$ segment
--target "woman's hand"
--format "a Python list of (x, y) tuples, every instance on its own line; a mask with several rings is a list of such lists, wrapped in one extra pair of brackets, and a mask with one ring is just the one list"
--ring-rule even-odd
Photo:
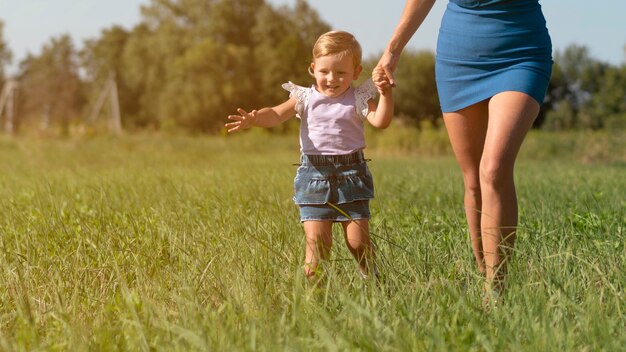
[(383, 71), (386, 77), (388, 82), (391, 86), (391, 87), (395, 87), (396, 84), (395, 79), (393, 74), (397, 66), (399, 59), (399, 55), (393, 53), (387, 50), (383, 54), (380, 59), (374, 71), (379, 68)]

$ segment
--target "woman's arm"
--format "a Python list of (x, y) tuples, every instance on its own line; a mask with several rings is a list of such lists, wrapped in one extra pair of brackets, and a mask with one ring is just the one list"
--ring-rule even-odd
[(254, 110), (249, 113), (242, 109), (241, 108), (237, 109), (240, 115), (229, 115), (227, 119), (235, 121), (234, 122), (226, 123), (225, 126), (229, 132), (233, 132), (250, 128), (254, 126), (266, 128), (272, 127), (284, 122), (295, 115), (296, 100), (292, 98), (287, 101), (277, 106), (263, 108), (259, 110)]
[(393, 76), (396, 67), (401, 53), (408, 42), (422, 23), (434, 5), (435, 0), (407, 0), (400, 19), (396, 27), (392, 36), (389, 41), (385, 51), (381, 57), (378, 64), (384, 71), (391, 85), (395, 87), (395, 80)]

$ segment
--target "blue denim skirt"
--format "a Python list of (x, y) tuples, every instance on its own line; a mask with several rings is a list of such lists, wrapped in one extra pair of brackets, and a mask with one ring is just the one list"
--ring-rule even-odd
[(374, 196), (373, 178), (361, 150), (351, 154), (343, 155), (301, 155), (300, 162), (294, 181), (294, 202), (300, 207), (301, 221), (345, 221), (370, 218), (369, 202)]

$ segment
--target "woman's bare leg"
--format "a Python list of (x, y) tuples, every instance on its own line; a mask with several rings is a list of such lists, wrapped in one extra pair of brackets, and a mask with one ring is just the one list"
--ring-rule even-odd
[(506, 263), (514, 244), (518, 218), (518, 211), (517, 200), (514, 182), (514, 169), (515, 161), (523, 141), (537, 116), (540, 106), (534, 99), (524, 93), (509, 91), (495, 95), (489, 102), (489, 122), (480, 165), (480, 186), (482, 198), (482, 215), (481, 219), (482, 241), (486, 267), (486, 275), (488, 284), (494, 283), (501, 285), (506, 273)]
[(454, 153), (463, 175), (464, 185), (464, 207), (470, 235), (472, 249), (480, 272), (485, 274), (485, 265), (481, 235), (481, 217), (482, 201), (479, 168), (484, 146), (488, 120), (488, 102), (484, 101), (456, 112), (443, 114), (445, 124)]
[(539, 104), (526, 94), (518, 92), (504, 92), (496, 95), (490, 99), (453, 113), (444, 113), (444, 120), (456, 158), (463, 172), (465, 187), (465, 207), (474, 253), (479, 264), (479, 269), (484, 270), (489, 286), (495, 280), (501, 283), (506, 271), (507, 249), (511, 250), (514, 244), (518, 213), (517, 202), (513, 174), (515, 160), (524, 139), (539, 111)]

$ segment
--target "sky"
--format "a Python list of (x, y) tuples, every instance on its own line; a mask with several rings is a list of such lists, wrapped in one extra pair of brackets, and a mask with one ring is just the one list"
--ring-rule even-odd
[[(140, 21), (140, 5), (149, 4), (150, 0), (0, 0), (0, 19), (5, 23), (4, 38), (14, 55), (13, 64), (9, 71), (14, 70), (18, 62), (24, 59), (28, 53), (39, 54), (44, 44), (49, 42), (52, 37), (68, 34), (72, 37), (76, 46), (80, 48), (84, 40), (98, 37), (102, 29), (120, 25), (128, 29)], [(626, 29), (626, 0), (540, 0), (555, 50), (560, 51), (572, 44), (587, 46), (595, 59), (615, 64), (625, 63)], [(309, 4), (318, 11), (321, 17), (335, 29), (345, 30), (353, 33), (362, 44), (365, 57), (376, 55), (383, 50), (401, 13), (404, 4), (403, 0), (308, 0)], [(412, 49), (435, 50), (439, 22), (448, 0), (437, 0), (430, 14), (408, 45)], [(274, 5), (293, 5), (296, 0), (266, 0)]]

